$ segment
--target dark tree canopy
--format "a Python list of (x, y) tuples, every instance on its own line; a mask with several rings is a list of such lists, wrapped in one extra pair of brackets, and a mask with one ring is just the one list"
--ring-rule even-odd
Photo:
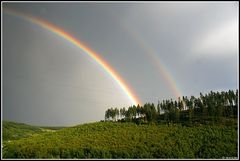
[(108, 109), (105, 113), (105, 120), (120, 121), (135, 122), (139, 123), (140, 122), (163, 122), (167, 123), (174, 122), (178, 123), (181, 122), (190, 123), (198, 121), (202, 123), (210, 121), (214, 123), (218, 121), (222, 118), (228, 118), (237, 117), (238, 97), (238, 90), (234, 91), (233, 89), (228, 91), (216, 92), (211, 91), (204, 95), (201, 92), (199, 97), (191, 96), (190, 97), (186, 96), (179, 97), (178, 100), (169, 99), (158, 101), (158, 104), (156, 106), (152, 103), (145, 103), (143, 106), (139, 105), (136, 106), (134, 105), (127, 108), (120, 108), (120, 111), (116, 108), (112, 108)]

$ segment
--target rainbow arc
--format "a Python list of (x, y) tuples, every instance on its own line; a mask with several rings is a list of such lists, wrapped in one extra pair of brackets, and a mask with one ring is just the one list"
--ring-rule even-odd
[(141, 102), (137, 96), (135, 95), (133, 91), (127, 84), (120, 76), (101, 56), (86, 45), (81, 41), (66, 31), (55, 25), (49, 22), (38, 17), (37, 17), (20, 12), (17, 11), (12, 9), (4, 9), (4, 13), (21, 18), (39, 26), (61, 37), (77, 47), (83, 51), (102, 67), (112, 78), (116, 82), (126, 95), (128, 97), (132, 104), (137, 105), (137, 104), (141, 104)]

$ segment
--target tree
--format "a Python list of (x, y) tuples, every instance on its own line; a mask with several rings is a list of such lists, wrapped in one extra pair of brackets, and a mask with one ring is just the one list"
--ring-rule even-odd
[(192, 118), (194, 117), (194, 109), (195, 103), (194, 105), (195, 97), (193, 96), (191, 96), (189, 102), (188, 100), (189, 114), (189, 121), (192, 122)]
[(137, 116), (140, 117), (141, 115), (141, 108), (139, 104), (137, 106), (136, 113), (137, 111)]
[(169, 100), (163, 100), (163, 105), (164, 115), (164, 119), (166, 122), (169, 121), (169, 116), (168, 112), (169, 108), (168, 109), (169, 104)]
[(178, 103), (175, 99), (174, 103), (174, 107), (177, 108), (178, 108)]
[(236, 105), (237, 108), (238, 106), (238, 88), (236, 91), (235, 97), (236, 95), (235, 99)]
[(146, 118), (148, 122), (156, 121), (157, 116), (157, 112), (155, 107), (153, 103), (152, 104), (148, 103), (147, 102), (144, 106), (144, 110), (146, 115)]
[(124, 107), (122, 108), (121, 108), (119, 112), (120, 114), (121, 119), (125, 118), (126, 116), (126, 108)]
[(152, 102), (151, 107), (152, 121), (156, 121), (157, 119), (157, 111), (154, 104)]
[(106, 113), (105, 111), (105, 120), (109, 120), (110, 118), (110, 109), (107, 109)]
[(168, 105), (169, 117), (170, 120), (174, 122), (175, 120), (175, 110), (174, 103), (172, 99), (170, 99), (170, 101)]
[(116, 120), (116, 110), (113, 108), (111, 108), (110, 111), (110, 117), (113, 119), (111, 120)]
[(119, 109), (117, 108), (114, 109), (115, 117), (115, 121), (118, 120), (119, 116)]
[(132, 118), (136, 118), (137, 112), (137, 108), (134, 104), (132, 107)]
[(159, 101), (158, 100), (157, 109), (157, 114), (160, 115), (161, 113), (161, 106)]
[(175, 121), (178, 123), (180, 119), (180, 110), (177, 108), (175, 108)]

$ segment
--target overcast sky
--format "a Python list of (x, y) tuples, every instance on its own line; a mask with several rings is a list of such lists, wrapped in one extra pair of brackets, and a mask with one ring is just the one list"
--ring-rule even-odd
[[(14, 3), (2, 3), (3, 8), (10, 8), (29, 15), (39, 17), (61, 28), (86, 44), (108, 62), (128, 85), (143, 103), (152, 102), (156, 104), (158, 100), (175, 98), (174, 91), (186, 96), (194, 95), (198, 96), (200, 91), (204, 93), (211, 91), (234, 89), (238, 89), (239, 45), (238, 28), (239, 2), (201, 3), (161, 3), (157, 3)], [(105, 109), (112, 107), (128, 107), (132, 103), (115, 81), (91, 58), (69, 42), (39, 26), (16, 16), (2, 13), (2, 35), (3, 99), (2, 109), (3, 113), (3, 119), (38, 125), (74, 125), (104, 119)]]

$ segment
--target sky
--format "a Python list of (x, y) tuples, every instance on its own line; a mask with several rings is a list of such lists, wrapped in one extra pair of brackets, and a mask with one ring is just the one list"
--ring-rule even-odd
[[(105, 112), (108, 108), (115, 107), (121, 108), (133, 105), (133, 101), (126, 91), (131, 94), (142, 104), (149, 102), (156, 103), (165, 99), (175, 99), (179, 96), (194, 96), (198, 97), (200, 92), (205, 93), (212, 91), (219, 91), (233, 89), (238, 89), (239, 47), (239, 19), (239, 2), (232, 2), (162, 2), (102, 3), (34, 3), (14, 3), (6, 2), (2, 3), (2, 59), (2, 114), (4, 120), (21, 122), (34, 125), (61, 126), (67, 126), (103, 120)], [(123, 89), (122, 81), (117, 82), (107, 69), (82, 49), (62, 36), (53, 32), (35, 21), (31, 21), (29, 17), (34, 17), (35, 20), (40, 19), (64, 31), (86, 46), (100, 56), (124, 83), (126, 90)]]

